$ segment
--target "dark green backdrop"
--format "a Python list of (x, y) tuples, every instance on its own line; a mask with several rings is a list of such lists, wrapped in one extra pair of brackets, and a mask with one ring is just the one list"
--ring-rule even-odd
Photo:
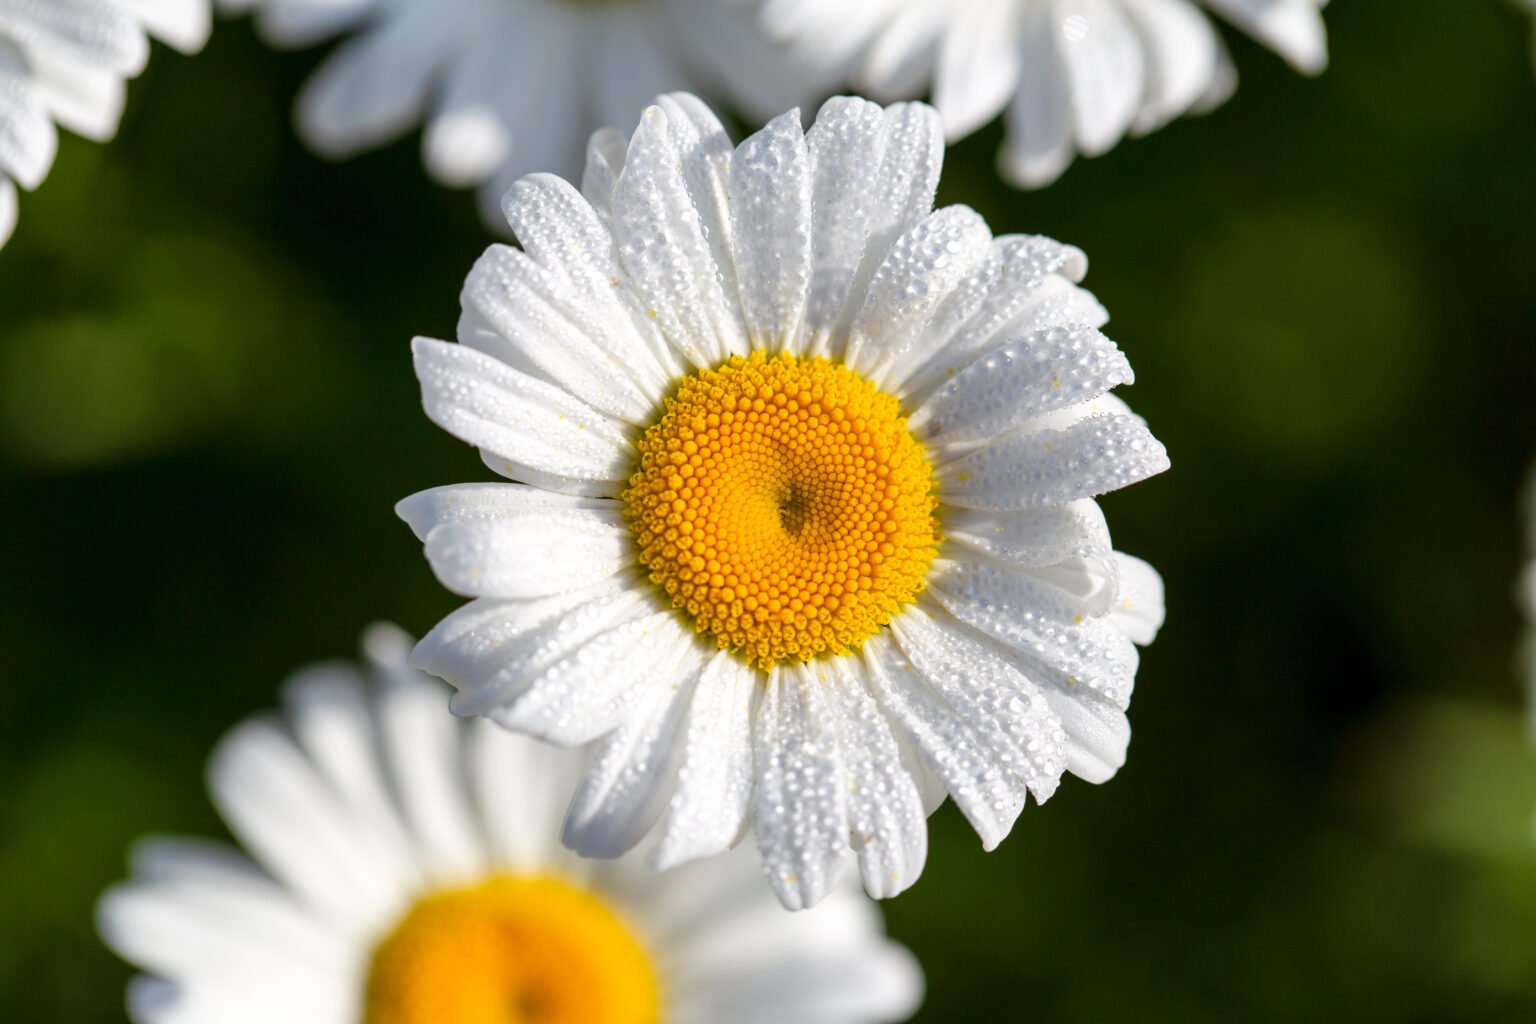
[[(1069, 781), (1044, 809), (1029, 808), (1001, 850), (988, 856), (950, 807), (936, 815), (926, 877), (887, 909), (891, 930), (924, 959), (931, 988), (920, 1021), (1536, 1021), (1536, 769), (1527, 750), (1511, 591), (1522, 551), (1516, 496), (1536, 439), (1536, 90), (1526, 21), (1499, 0), (1338, 0), (1328, 10), (1334, 66), (1312, 81), (1230, 32), (1243, 83), (1228, 106), (1079, 164), (1043, 193), (1010, 192), (992, 174), (995, 128), (952, 148), (940, 200), (974, 204), (998, 232), (1043, 232), (1080, 245), (1139, 381), (1125, 395), (1170, 448), (1173, 471), (1104, 501), (1118, 545), (1152, 560), (1168, 582), (1169, 625), (1142, 660), (1129, 765), (1105, 787)], [(6, 1022), (118, 1022), (126, 969), (96, 944), (89, 919), (95, 892), (122, 873), (123, 846), (141, 831), (222, 832), (201, 791), (202, 760), (223, 728), (272, 700), (278, 681), (297, 663), (351, 653), (363, 625), (386, 617), (419, 634), (456, 602), (434, 582), (392, 501), (423, 486), (485, 477), (476, 456), (422, 417), (406, 347), (413, 333), (452, 337), (461, 278), (487, 241), (469, 197), (427, 183), (413, 140), (339, 166), (311, 158), (289, 130), (289, 102), (317, 54), (275, 55), (227, 21), (197, 59), (158, 51), (111, 146), (65, 140), (51, 179), (23, 201), (21, 227), (0, 256), (0, 1012)]]

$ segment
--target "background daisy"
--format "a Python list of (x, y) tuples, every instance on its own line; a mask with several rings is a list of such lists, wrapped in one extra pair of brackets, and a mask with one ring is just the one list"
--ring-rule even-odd
[(319, 152), (338, 159), (391, 140), (424, 121), (423, 159), (432, 177), (449, 186), (479, 186), (488, 222), (504, 228), (496, 204), (512, 180), (541, 169), (575, 177), (580, 171), (589, 134), (610, 125), (629, 133), (647, 99), (667, 89), (690, 87), (725, 97), (755, 116), (768, 116), (815, 94), (825, 85), (809, 68), (758, 35), (746, 4), (725, 0), (262, 0), (219, 0), (227, 10), (254, 9), (262, 36), (281, 46), (303, 46), (342, 32), (352, 32), (308, 82), (297, 102), (297, 122), (303, 135)]
[[(766, 32), (791, 43), (812, 63), (850, 74), (858, 91), (886, 101), (930, 92), (951, 140), (967, 136), (1005, 110), (1007, 136), (999, 157), (1000, 173), (1025, 188), (1050, 184), (1078, 154), (1097, 156), (1114, 146), (1126, 133), (1143, 134), (1184, 113), (1211, 108), (1229, 96), (1237, 78), (1224, 43), (1194, 0), (766, 0), (761, 17)], [(1204, 7), (1227, 18), (1303, 72), (1314, 75), (1326, 67), (1327, 53), (1321, 10), (1328, 0), (1201, 0)]]
[(1115, 551), (1094, 497), (1163, 471), (1168, 457), (1142, 421), (1107, 391), (1132, 379), (1127, 359), (1097, 330), (1108, 314), (1077, 282), (1087, 269), (1082, 252), (1043, 237), (995, 237), (969, 207), (931, 209), (945, 147), (932, 108), (831, 99), (807, 132), (793, 110), (737, 146), (695, 96), (674, 93), (647, 110), (633, 139), (598, 133), (581, 193), (551, 174), (520, 179), (503, 205), (523, 249), (492, 246), (466, 281), (458, 345), (418, 338), (413, 346), (427, 414), (517, 484), (440, 487), (399, 504), (444, 585), (477, 600), (444, 620), (416, 648), (415, 662), (461, 689), (453, 707), (564, 744), (607, 738), (574, 800), (565, 840), (584, 855), (616, 856), (661, 819), (660, 866), (725, 851), (751, 822), (771, 884), (791, 909), (818, 902), (851, 847), (871, 895), (890, 896), (910, 886), (926, 861), (926, 816), (948, 791), (991, 850), (1006, 836), (1029, 796), (1047, 800), (1065, 771), (1102, 783), (1124, 763), (1138, 643), (1149, 643), (1163, 620), (1162, 581), (1147, 563)]
[(150, 52), (146, 32), (189, 54), (202, 48), (209, 31), (208, 0), (0, 0), (0, 246), (10, 238), (18, 216), (17, 186), (29, 190), (37, 188), (50, 171), (57, 148), (56, 124), (95, 141), (106, 141), (115, 134), (123, 106), (126, 80), (142, 72)]
[(365, 637), (371, 680), (335, 664), (301, 672), (285, 688), (286, 723), (265, 716), (242, 723), (220, 743), (209, 764), (209, 788), (224, 819), (257, 863), (220, 845), (181, 839), (147, 840), (134, 849), (132, 878), (104, 894), (98, 912), (101, 933), (120, 954), (148, 971), (129, 987), (128, 1009), (136, 1024), (235, 1024), (244, 1020), (308, 1024), (687, 1024), (799, 1021), (864, 1024), (905, 1019), (918, 1003), (922, 977), (907, 950), (883, 938), (878, 911), (863, 897), (843, 887), (813, 916), (786, 915), (761, 888), (753, 861), (737, 857), (660, 875), (626, 862), (586, 863), (562, 851), (557, 840), (562, 792), (585, 758), (448, 715), (439, 685), (404, 664), (409, 641), (393, 628), (377, 627)]

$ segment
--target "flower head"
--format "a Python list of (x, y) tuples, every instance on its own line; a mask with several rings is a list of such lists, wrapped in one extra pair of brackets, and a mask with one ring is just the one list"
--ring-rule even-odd
[(57, 149), (56, 123), (92, 140), (106, 141), (115, 134), (124, 101), (124, 81), (142, 72), (150, 49), (146, 32), (188, 53), (201, 49), (209, 30), (208, 0), (0, 0), (0, 246), (6, 242), (15, 227), (18, 210), (17, 185), (32, 191), (47, 177)]
[(453, 707), (562, 744), (605, 739), (570, 808), (564, 839), (583, 855), (616, 856), (662, 821), (652, 861), (662, 867), (727, 850), (752, 824), (772, 886), (791, 908), (816, 903), (851, 848), (870, 894), (891, 896), (916, 879), (926, 855), (926, 814), (949, 792), (991, 849), (1009, 832), (1027, 797), (1048, 798), (1065, 770), (1101, 782), (1124, 762), (1137, 643), (1150, 641), (1162, 618), (1161, 582), (1147, 564), (1114, 551), (1094, 497), (1166, 469), (1165, 450), (1109, 388), (1132, 380), (1126, 357), (1097, 330), (1108, 314), (1077, 282), (1087, 267), (1081, 252), (1043, 237), (995, 237), (969, 208), (931, 209), (944, 147), (933, 109), (835, 98), (806, 133), (792, 111), (735, 147), (701, 101), (673, 94), (647, 110), (632, 140), (595, 135), (582, 193), (549, 174), (523, 178), (506, 194), (505, 212), (523, 248), (492, 246), (466, 281), (458, 345), (418, 338), (414, 350), (427, 413), (516, 483), (443, 486), (399, 503), (444, 585), (477, 599), (444, 620), (415, 649), (415, 662), (458, 687)]
[(513, 180), (532, 171), (553, 170), (572, 177), (580, 173), (586, 137), (607, 124), (631, 130), (646, 98), (671, 88), (711, 90), (763, 118), (825, 91), (823, 81), (786, 49), (769, 43), (735, 0), (219, 0), (229, 10), (255, 9), (260, 32), (278, 45), (303, 46), (345, 30), (356, 33), (328, 58), (298, 98), (297, 119), (303, 137), (319, 152), (339, 159), (394, 139), (424, 120), (423, 158), (429, 173), (446, 186), (479, 186), (488, 222), (501, 228), (497, 202)]
[(220, 1024), (256, 1020), (303, 1024), (715, 1024), (769, 1020), (873, 1022), (903, 1019), (915, 1008), (922, 980), (908, 952), (881, 936), (878, 912), (857, 890), (842, 886), (809, 919), (787, 914), (763, 891), (752, 859), (735, 857), (657, 875), (629, 861), (585, 862), (562, 850), (557, 839), (561, 805), (585, 758), (476, 722), (456, 722), (443, 707), (440, 685), (406, 666), (407, 639), (392, 628), (378, 626), (367, 637), (371, 682), (344, 665), (302, 671), (286, 688), (287, 722), (258, 717), (239, 726), (222, 741), (209, 764), (210, 788), (224, 818), (258, 863), (217, 845), (183, 840), (146, 841), (134, 851), (133, 878), (106, 893), (98, 910), (101, 933), (120, 954), (152, 973), (131, 983), (128, 1010), (138, 1024)]
[(1225, 48), (1200, 4), (1225, 17), (1307, 74), (1320, 73), (1328, 60), (1321, 11), (1325, 0), (1161, 0), (765, 0), (761, 17), (766, 33), (789, 42), (809, 64), (851, 76), (861, 92), (891, 100), (930, 89), (950, 139), (961, 139), (1006, 110), (1007, 138), (1000, 156), (1000, 171), (1013, 183), (1030, 188), (1049, 184), (1065, 170), (1077, 152), (1090, 156), (1108, 151), (1128, 132), (1142, 135), (1189, 111), (1209, 109), (1229, 96), (1237, 78)]

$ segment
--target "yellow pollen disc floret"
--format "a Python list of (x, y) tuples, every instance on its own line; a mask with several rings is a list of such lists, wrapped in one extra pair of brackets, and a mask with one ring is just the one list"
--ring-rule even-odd
[(685, 378), (658, 421), (637, 442), (641, 461), (622, 497), (649, 577), (721, 647), (734, 649), (758, 667), (856, 649), (920, 592), (938, 544), (932, 467), (898, 411), (897, 400), (853, 372), (828, 360), (756, 353)]
[(496, 878), (473, 888), (430, 896), (418, 903), (374, 953), (367, 985), (364, 1024), (657, 1024), (660, 1014), (657, 985), (647, 956), (613, 912), (593, 895), (552, 878)]

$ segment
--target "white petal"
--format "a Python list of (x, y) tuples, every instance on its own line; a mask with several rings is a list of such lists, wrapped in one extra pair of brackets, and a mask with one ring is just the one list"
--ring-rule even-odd
[(126, 90), (121, 75), (108, 69), (80, 65), (63, 54), (43, 50), (29, 55), (28, 61), (39, 100), (58, 124), (78, 134), (96, 141), (107, 141), (115, 134), (123, 107)]
[(686, 107), (679, 100), (647, 108), (634, 135), (613, 198), (613, 221), (621, 260), (637, 292), (651, 304), (643, 313), (652, 317), (679, 353), (696, 367), (715, 366), (733, 353), (745, 354), (747, 346), (739, 308), (725, 296), (735, 294), (734, 269), (730, 262), (726, 174), (729, 164), (729, 140), (717, 123), (692, 107), (697, 101), (688, 96)]
[[(1023, 568), (1050, 566), (1070, 559), (1108, 560), (1112, 542), (1101, 510), (1095, 501), (1085, 500), (1057, 506), (1010, 512), (997, 512), (960, 508), (945, 508), (942, 514), (946, 541), (980, 552), (992, 559)], [(948, 557), (962, 559), (964, 555), (951, 553)]]
[(899, 0), (882, 20), (878, 33), (863, 54), (854, 80), (860, 91), (882, 101), (916, 96), (923, 93), (934, 73), (935, 64), (951, 15), (947, 5), (936, 3), (912, 4)]
[(690, 657), (698, 643), (671, 607), (662, 607), (648, 595), (634, 607), (631, 616), (609, 625), (581, 644), (568, 645), (562, 657), (523, 680), (523, 690), (512, 700), (486, 711), (487, 716), (506, 727), (567, 746), (590, 742), (616, 728), (632, 714), (647, 695), (678, 683), (695, 668)]
[(48, 2), (8, 3), (0, 7), (0, 39), (7, 39), (26, 52), (51, 51), (55, 57), (91, 67), (109, 69), (128, 78), (136, 75), (144, 68), (148, 55), (148, 42), (141, 28), (127, 12), (117, 7), (92, 0), (48, 0)]
[(463, 595), (521, 599), (542, 597), (596, 584), (612, 577), (635, 558), (633, 539), (617, 507), (608, 510), (535, 508), (510, 512), (495, 521), (462, 521), (436, 526), (426, 537), (425, 553), (435, 573), (446, 588)]
[(930, 689), (924, 677), (898, 647), (882, 634), (865, 641), (864, 653), (866, 686), (908, 744), (921, 754), (981, 838), (985, 849), (992, 850), (1007, 836), (1027, 800), (1027, 785), (999, 762), (999, 756), (979, 730)]
[(57, 148), (57, 134), (40, 97), (27, 77), (26, 69), (16, 59), (8, 59), (9, 50), (0, 47), (0, 174), (12, 179), (23, 188), (33, 190), (43, 181), (52, 164)]
[(931, 445), (984, 441), (1023, 425), (1032, 418), (1093, 399), (1119, 385), (1134, 382), (1130, 364), (1115, 344), (1092, 327), (1047, 329), (1009, 340), (980, 355), (931, 395), (908, 421), (915, 435)]
[(396, 514), (409, 525), (418, 538), (423, 540), (435, 526), (452, 523), (501, 521), (530, 510), (589, 509), (602, 510), (615, 508), (610, 499), (578, 497), (518, 483), (486, 483), (442, 486), (421, 491), (398, 502), (395, 507)]
[(500, 245), (488, 248), (471, 271), (462, 293), (463, 314), (458, 325), (458, 341), (492, 356), (522, 372), (548, 382), (613, 418), (637, 425), (653, 418), (665, 377), (627, 320), (606, 320), (593, 314), (587, 294), (562, 274), (542, 268), (520, 250)]
[(207, 41), (211, 28), (210, 0), (118, 0), (127, 10), (140, 20), (152, 35), (181, 51), (189, 54), (198, 52)]
[(1312, 74), (1321, 73), (1328, 61), (1326, 33), (1320, 9), (1327, 0), (1206, 0), (1209, 6), (1225, 15), (1255, 38), (1278, 53), (1300, 71)]
[(1147, 66), (1147, 92), (1133, 128), (1138, 132), (1146, 132), (1191, 109), (1209, 89), (1217, 74), (1220, 44), (1210, 19), (1186, 0), (1122, 0), (1126, 12), (1144, 41)]
[(1077, 18), (1087, 28), (1083, 35), (1061, 33), (1057, 40), (1071, 93), (1078, 148), (1087, 156), (1103, 154), (1122, 138), (1140, 108), (1145, 89), (1146, 72), (1141, 43), (1118, 0), (1062, 0), (1056, 5), (1065, 17)]
[(1043, 802), (1054, 792), (1065, 765), (1065, 740), (1059, 722), (1038, 686), (999, 657), (990, 646), (964, 635), (950, 615), (922, 602), (892, 620), (891, 633), (907, 662), (930, 690), (971, 726), (991, 749), (997, 767), (1024, 783), (1039, 802)]
[(731, 164), (731, 205), (738, 283), (747, 331), (753, 349), (797, 351), (809, 281), (811, 260), (812, 190), (811, 165), (798, 109), (776, 118), (740, 145)]
[(1070, 79), (1057, 43), (1061, 26), (1054, 14), (1054, 4), (1038, 3), (1028, 6), (1020, 36), (1021, 71), (1018, 89), (1005, 114), (1007, 134), (999, 159), (999, 172), (1013, 183), (1030, 188), (1044, 186), (1055, 180), (1073, 160), (1073, 107)]
[(506, 475), (568, 493), (616, 494), (630, 473), (626, 428), (567, 393), (467, 346), (419, 338), (412, 345), (426, 413), (438, 425), (496, 458)]
[(825, 690), (835, 722), (846, 799), (849, 842), (857, 856), (865, 888), (876, 899), (890, 898), (907, 889), (920, 875), (928, 852), (925, 804), (887, 720), (861, 682), (862, 665), (849, 657), (822, 660), (803, 672)]
[[(843, 148), (848, 135), (861, 136), (865, 129), (855, 117), (839, 132), (847, 108), (840, 108), (831, 130), (820, 136), (814, 127), (807, 139), (816, 165), (817, 236), (812, 240), (816, 266), (807, 314), (812, 353), (841, 356), (854, 320), (867, 306), (866, 295), (876, 271), (884, 266), (891, 246), (929, 216), (942, 164), (944, 141), (937, 112), (924, 104), (896, 104), (884, 110), (882, 142)], [(820, 223), (823, 206), (838, 210), (823, 236)], [(861, 194), (828, 201), (830, 192), (858, 188)], [(866, 182), (871, 159), (880, 161), (873, 180)]]
[(304, 903), (360, 937), (371, 935), (399, 915), (407, 895), (355, 822), (290, 739), (272, 722), (255, 718), (236, 727), (219, 743), (209, 763), (209, 790), (218, 809), (244, 847)]
[(363, 680), (350, 665), (320, 665), (296, 673), (283, 685), (283, 698), (295, 739), (329, 787), (346, 807), (355, 827), (369, 835), (370, 848), (402, 886), (417, 886), (422, 880), (413, 843), (397, 811), (382, 764), (373, 712), (364, 691)]
[(1069, 614), (1072, 604), (1063, 601), (1052, 605), (1062, 593), (1020, 573), (973, 565), (956, 567), (935, 577), (929, 585), (933, 599), (958, 618), (1019, 656), (1013, 663), (1038, 683), (1058, 682), (1069, 691), (1084, 688), (1102, 694), (1123, 709), (1129, 705), (1139, 658), (1136, 648), (1112, 622)]
[(146, 976), (131, 978), (127, 993), (127, 1011), (135, 1024), (268, 1024), (276, 1019), (290, 1024), (331, 1024), (338, 1020), (356, 1019), (362, 1011), (349, 991), (362, 985), (354, 974), (306, 985), (295, 991), (280, 984), (263, 984), (247, 972), (243, 977), (213, 984), (198, 978), (179, 985)]
[(426, 106), (428, 89), (442, 57), (444, 22), (425, 8), (410, 7), (342, 44), (303, 87), (297, 102), (297, 120), (304, 137), (320, 154), (341, 159), (399, 136), (420, 118)]
[(561, 863), (560, 824), (569, 796), (578, 784), (585, 760), (582, 754), (516, 734), (484, 719), (473, 719), (468, 724), (466, 763), (493, 863), (513, 873), (529, 874), (547, 872)]
[(1143, 646), (1152, 643), (1165, 618), (1164, 591), (1162, 579), (1153, 567), (1141, 559), (1116, 551), (1114, 555), (1119, 577), (1119, 590), (1116, 601), (1111, 610), (1111, 619), (1132, 641)]
[(260, 35), (275, 46), (295, 48), (309, 45), (358, 22), (381, 7), (380, 0), (314, 0), (295, 2), (267, 2), (263, 0), (222, 0), (222, 5), (229, 7), (257, 6), (257, 26)]
[(17, 222), (19, 213), (19, 204), (15, 184), (0, 171), (0, 246), (4, 246), (13, 232)]
[(417, 667), (444, 678), (462, 692), (451, 703), (456, 714), (475, 714), (522, 691), (528, 671), (563, 653), (566, 645), (582, 642), (628, 611), (638, 599), (630, 578), (621, 576), (590, 588), (575, 589), (550, 597), (526, 601), (475, 600), (450, 614), (418, 642), (411, 659)]
[(751, 720), (761, 691), (759, 674), (726, 651), (716, 653), (703, 671), (692, 697), (677, 788), (668, 808), (659, 842), (652, 855), (653, 867), (664, 869), (730, 849), (743, 835), (753, 782)]
[(621, 287), (623, 275), (613, 235), (595, 209), (565, 181), (551, 174), (534, 174), (515, 181), (502, 200), (503, 213), (524, 251), (547, 272), (569, 280), (569, 291), (581, 297), (581, 319), (572, 319), (590, 334), (591, 341), (623, 361), (655, 400), (681, 373), (681, 366), (648, 315), (642, 313), (630, 288)]
[(1084, 691), (1072, 694), (1046, 688), (1046, 696), (1054, 712), (1059, 716), (1068, 740), (1066, 758), (1066, 770), (1088, 782), (1098, 784), (1107, 781), (1124, 765), (1131, 734), (1130, 725), (1125, 713), (1113, 700), (1092, 691)]
[(406, 664), (411, 641), (396, 628), (377, 626), (365, 636), (365, 649), (373, 666), (378, 695), (376, 703), (379, 736), (404, 817), (409, 824), (429, 880), (439, 885), (466, 884), (484, 875), (487, 863), (463, 779), (460, 724), (447, 710), (448, 691)]
[(581, 183), (581, 192), (605, 221), (611, 220), (612, 195), (627, 158), (628, 138), (614, 127), (604, 127), (593, 133), (587, 146), (587, 159)]
[(933, 103), (943, 117), (947, 138), (963, 138), (990, 121), (1002, 110), (1017, 87), (1020, 71), (1020, 57), (1017, 45), (1021, 4), (989, 3), (956, 9), (939, 50), (933, 88)]
[(1010, 435), (937, 468), (941, 499), (951, 505), (999, 511), (1035, 508), (1096, 496), (1147, 478), (1169, 468), (1166, 450), (1137, 418), (1121, 415), (1100, 415), (1085, 419), (1060, 430), (1043, 428)]
[(971, 208), (956, 205), (939, 210), (895, 240), (872, 279), (863, 306), (851, 330), (844, 357), (849, 367), (882, 384), (883, 370), (906, 353), (918, 341), (944, 299), (987, 258), (993, 241), (984, 219)]
[(669, 686), (649, 684), (637, 707), (602, 743), (573, 798), (563, 826), (562, 842), (583, 857), (615, 858), (635, 846), (656, 822), (673, 794), (685, 749), (683, 741), (691, 702), (704, 665), (703, 653), (690, 651), (686, 673)]
[(156, 839), (139, 842), (133, 850), (134, 878), (106, 891), (97, 908), (98, 929), (108, 945), (126, 959), (146, 969), (179, 980), (239, 983), (255, 972), (281, 987), (304, 987), (356, 969), (356, 948), (345, 938), (302, 911), (287, 893), (243, 858), (223, 847), (197, 841)]
[(846, 786), (839, 758), (834, 712), (812, 678), (798, 666), (777, 667), (770, 673), (753, 725), (753, 750), (756, 775), (753, 812), (755, 831), (768, 881), (787, 909), (798, 910), (817, 904), (833, 884), (847, 847), (846, 814)]

